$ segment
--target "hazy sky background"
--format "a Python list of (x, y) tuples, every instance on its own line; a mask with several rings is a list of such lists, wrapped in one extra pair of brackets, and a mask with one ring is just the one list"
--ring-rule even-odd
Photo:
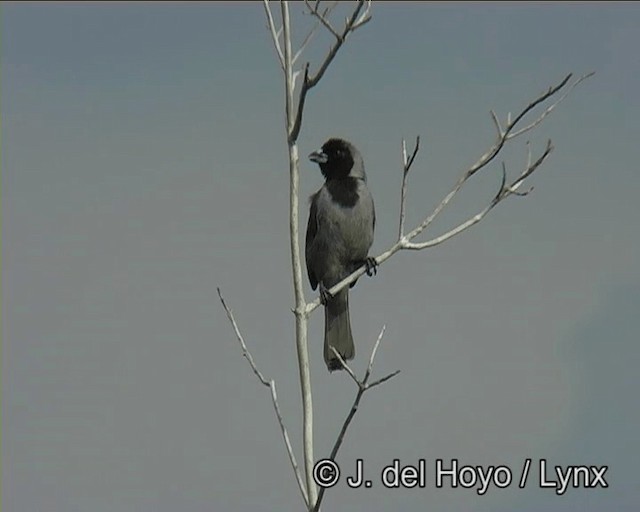
[[(3, 507), (7, 512), (165, 512), (301, 510), (302, 506), (266, 388), (259, 385), (242, 355), (215, 292), (219, 285), (232, 308), (254, 357), (267, 377), (276, 379), (282, 410), (301, 463), (300, 402), (294, 341), (288, 229), (288, 179), (284, 133), (282, 79), (260, 4), (149, 3), (129, 4), (4, 4), (2, 8), (3, 404)], [(412, 226), (434, 208), (462, 172), (486, 150), (494, 135), (489, 109), (505, 118), (569, 73), (598, 72), (580, 87), (528, 138), (538, 153), (550, 137), (557, 149), (530, 181), (536, 190), (526, 199), (510, 198), (474, 228), (434, 250), (393, 256), (373, 279), (361, 279), (350, 295), (357, 354), (353, 367), (361, 373), (382, 324), (388, 328), (376, 362), (376, 376), (401, 368), (401, 375), (365, 396), (337, 460), (349, 474), (361, 457), (373, 488), (353, 490), (341, 483), (327, 494), (326, 510), (635, 511), (639, 502), (640, 276), (640, 149), (640, 6), (636, 4), (373, 4), (373, 20), (350, 39), (308, 101), (301, 136), (301, 223), (307, 225), (306, 197), (322, 184), (321, 174), (305, 157), (332, 135), (351, 139), (363, 153), (378, 213), (374, 255), (388, 248), (396, 236), (401, 174), (400, 140), (422, 135), (422, 149), (411, 174), (407, 226)], [(310, 323), (310, 350), (314, 397), (316, 458), (327, 456), (356, 391), (347, 374), (328, 374), (322, 359), (322, 312), (318, 310)], [(609, 489), (569, 489), (563, 498), (537, 486), (537, 466), (524, 490), (516, 487), (526, 457), (556, 465), (608, 465)], [(432, 468), (436, 457), (473, 465), (509, 465), (515, 483), (479, 497), (473, 489), (435, 489)], [(498, 188), (499, 163), (477, 176), (427, 233), (433, 237), (482, 208)], [(406, 465), (427, 458), (427, 488), (388, 491), (379, 484), (378, 472), (397, 457)], [(525, 160), (525, 137), (504, 154), (509, 171), (515, 174)], [(308, 54), (314, 64), (329, 46), (330, 38), (321, 33)], [(296, 4), (294, 22), (310, 23)], [(304, 280), (308, 299), (316, 298)]]

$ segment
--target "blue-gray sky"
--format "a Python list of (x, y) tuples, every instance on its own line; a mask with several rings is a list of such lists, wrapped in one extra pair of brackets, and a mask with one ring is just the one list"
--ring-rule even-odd
[[(300, 408), (294, 340), (287, 216), (288, 178), (284, 138), (282, 78), (259, 3), (2, 4), (3, 405), (3, 508), (10, 512), (277, 510), (302, 508), (266, 389), (259, 385), (242, 356), (215, 292), (220, 285), (263, 372), (276, 380), (283, 413), (300, 461)], [(475, 228), (430, 251), (397, 255), (382, 266), (376, 279), (361, 279), (350, 297), (359, 372), (382, 324), (388, 329), (376, 363), (378, 375), (401, 368), (401, 375), (365, 396), (337, 461), (350, 473), (360, 457), (375, 485), (355, 491), (341, 483), (327, 494), (326, 509), (368, 510), (572, 511), (635, 510), (639, 496), (639, 413), (640, 189), (638, 138), (640, 131), (640, 6), (633, 4), (374, 4), (372, 21), (352, 36), (308, 101), (299, 144), (303, 157), (334, 135), (350, 138), (363, 152), (378, 215), (374, 255), (395, 241), (399, 200), (401, 139), (422, 135), (422, 148), (411, 175), (407, 224), (412, 226), (432, 209), (460, 175), (493, 141), (492, 108), (503, 118), (569, 73), (595, 72), (528, 139), (538, 152), (551, 137), (557, 149), (530, 181), (536, 190), (527, 198), (510, 198)], [(309, 328), (316, 425), (316, 457), (327, 455), (356, 391), (346, 374), (327, 374), (322, 358), (322, 313), (318, 309)], [(516, 487), (525, 458), (557, 465), (608, 465), (608, 489), (571, 489), (562, 497), (536, 486), (536, 471), (524, 490)], [(436, 457), (472, 465), (509, 465), (517, 483), (479, 497), (474, 490), (434, 488), (432, 467)], [(427, 234), (435, 235), (483, 207), (500, 182), (498, 164), (474, 179)], [(376, 483), (379, 470), (397, 458), (407, 465), (427, 459), (427, 488), (388, 491)], [(319, 171), (302, 158), (302, 226), (307, 218), (305, 198), (322, 184)], [(524, 138), (504, 154), (511, 173), (526, 160)], [(331, 42), (321, 33), (307, 53), (314, 63)], [(310, 23), (294, 5), (296, 27)]]

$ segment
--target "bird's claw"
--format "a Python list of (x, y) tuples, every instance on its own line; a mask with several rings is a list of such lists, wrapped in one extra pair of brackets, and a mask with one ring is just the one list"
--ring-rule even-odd
[(319, 290), (320, 298), (320, 302), (322, 305), (326, 305), (329, 300), (333, 298), (333, 296), (325, 286), (321, 283), (320, 282)]
[(366, 267), (366, 274), (370, 277), (377, 274), (377, 268), (378, 264), (374, 257), (367, 257), (364, 263)]

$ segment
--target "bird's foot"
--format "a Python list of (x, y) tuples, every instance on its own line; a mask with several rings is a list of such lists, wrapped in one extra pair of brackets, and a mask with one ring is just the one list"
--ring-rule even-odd
[(320, 301), (322, 305), (326, 305), (328, 301), (332, 299), (334, 297), (333, 296), (329, 291), (324, 285), (324, 284), (320, 283), (319, 286)]
[(377, 268), (378, 264), (375, 259), (376, 258), (371, 257), (367, 257), (364, 263), (366, 267), (366, 274), (370, 277), (377, 274)]

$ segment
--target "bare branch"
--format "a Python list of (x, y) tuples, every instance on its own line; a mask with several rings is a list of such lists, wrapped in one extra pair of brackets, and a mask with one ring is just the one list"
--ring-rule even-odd
[(438, 245), (451, 238), (481, 221), (486, 215), (495, 205), (491, 204), (477, 214), (449, 231), (433, 239), (420, 243), (406, 242), (402, 248), (409, 250), (420, 250)]
[(351, 16), (347, 20), (343, 29), (342, 33), (336, 36), (336, 41), (328, 53), (316, 74), (309, 79), (309, 88), (313, 87), (320, 81), (326, 70), (338, 51), (344, 43), (349, 33), (354, 30), (354, 26), (363, 7), (367, 2), (364, 0), (359, 0)]
[(293, 453), (293, 449), (284, 422), (282, 414), (280, 410), (277, 395), (275, 382), (273, 379), (269, 381), (269, 386), (271, 391), (272, 401), (281, 430), (289, 457), (293, 468), (297, 483), (306, 507), (308, 508), (309, 504), (308, 496), (305, 488), (300, 470), (295, 457)]
[(366, 0), (366, 7), (364, 11), (353, 25), (351, 31), (354, 31), (367, 23), (371, 20), (370, 10), (371, 6), (371, 0)]
[(407, 242), (403, 248), (410, 250), (420, 250), (438, 245), (451, 238), (481, 221), (496, 205), (510, 195), (525, 196), (529, 194), (533, 188), (523, 192), (518, 192), (517, 190), (526, 178), (532, 174), (547, 158), (553, 150), (553, 146), (549, 140), (544, 152), (541, 155), (533, 164), (529, 164), (514, 182), (509, 185), (506, 184), (506, 168), (503, 162), (502, 167), (502, 181), (499, 190), (487, 207), (486, 207), (478, 213), (452, 229), (441, 235), (425, 242), (417, 243)]
[(406, 164), (408, 160), (408, 156), (406, 146), (406, 142), (404, 138), (403, 137), (401, 145), (402, 151), (402, 159), (404, 166), (405, 170), (406, 168)]
[(495, 126), (498, 134), (498, 138), (503, 136), (503, 132), (498, 118), (493, 110), (490, 110), (490, 113)]
[[(313, 77), (309, 73), (309, 62), (304, 66), (303, 79), (297, 104), (294, 103), (294, 94), (300, 71), (294, 70), (295, 61), (300, 57), (314, 35), (315, 26), (305, 38), (297, 52), (293, 52), (291, 46), (292, 36), (288, 2), (284, 0), (280, 1), (281, 27), (277, 30), (267, 0), (263, 0), (263, 3), (277, 54), (285, 76), (285, 101), (287, 140), (289, 153), (290, 187), (290, 239), (294, 286), (296, 329), (296, 344), (300, 377), (303, 409), (303, 448), (305, 476), (303, 481), (293, 455), (279, 411), (275, 389), (275, 383), (264, 378), (255, 365), (243, 342), (244, 352), (252, 367), (263, 384), (270, 386), (274, 403), (297, 479), (307, 506), (317, 509), (320, 504), (317, 487), (313, 478), (314, 459), (313, 454), (313, 414), (307, 340), (307, 314), (301, 275), (301, 261), (299, 247), (298, 196), (299, 179), (297, 139), (300, 131), (307, 92), (316, 85), (322, 77), (338, 51), (344, 43), (348, 34), (369, 21), (370, 0), (359, 0), (341, 34), (334, 30), (327, 19), (332, 7), (319, 11), (319, 1), (312, 7), (309, 2), (305, 2), (320, 24), (326, 27), (334, 36), (336, 40)], [(343, 366), (356, 381), (355, 375), (344, 361), (338, 356)], [(222, 301), (229, 317), (235, 325), (230, 311)], [(236, 325), (236, 334), (240, 335)]]
[[(343, 441), (347, 430), (357, 411), (362, 397), (366, 390), (363, 388), (359, 388), (352, 406), (345, 420), (329, 458), (333, 461)], [(325, 493), (325, 487), (321, 487), (315, 505), (312, 510), (314, 512), (318, 512)]]
[(292, 58), (292, 63), (295, 63), (303, 53), (307, 46), (313, 38), (319, 25), (320, 24), (316, 24), (309, 32), (303, 41), (299, 48), (295, 54)]
[[(303, 53), (307, 46), (313, 38), (317, 30), (322, 24), (318, 19), (315, 24), (309, 32), (303, 41), (298, 50), (293, 57), (292, 62), (295, 63)], [(335, 7), (339, 3), (335, 0), (332, 4), (324, 9), (321, 14), (321, 17), (326, 19), (330, 13)], [(317, 11), (318, 6), (318, 2), (316, 2), (316, 7), (312, 9)], [(309, 11), (312, 11), (311, 7)]]
[[(358, 388), (353, 404), (344, 422), (330, 454), (329, 459), (334, 461), (341, 446), (344, 440), (347, 430), (357, 411), (362, 397), (366, 391), (390, 379), (400, 373), (400, 369), (388, 375), (369, 384), (369, 380), (377, 351), (383, 337), (386, 327), (383, 326), (370, 355), (369, 362), (365, 375), (361, 381), (359, 381), (334, 347), (330, 347), (339, 359), (344, 368), (348, 371)], [(319, 510), (325, 491), (325, 487), (322, 487), (318, 494), (318, 498), (312, 510), (315, 512)]]
[(270, 388), (272, 401), (275, 413), (277, 417), (292, 467), (301, 493), (306, 506), (309, 507), (309, 502), (306, 489), (292, 448), (287, 429), (286, 429), (277, 398), (276, 385), (274, 380), (267, 380), (259, 370), (253, 358), (248, 349), (231, 310), (225, 301), (222, 295), (219, 286), (217, 290), (221, 302), (229, 320), (232, 325), (238, 341), (241, 347), (243, 356), (247, 359), (254, 373), (261, 383)]
[[(302, 122), (302, 116), (308, 91), (317, 85), (329, 66), (344, 43), (348, 35), (360, 26), (364, 25), (369, 19), (370, 0), (359, 0), (351, 15), (347, 20), (341, 33), (338, 33), (330, 24), (323, 13), (317, 12), (317, 2), (315, 7), (311, 6), (310, 1), (304, 0), (311, 13), (334, 35), (336, 41), (330, 49), (315, 75), (311, 76), (309, 73), (309, 64), (307, 63), (305, 67), (305, 75), (300, 92), (295, 120), (288, 134), (288, 138), (289, 142), (297, 140)], [(363, 14), (362, 9), (366, 4), (366, 8)], [(366, 16), (362, 18), (361, 13)]]
[(487, 166), (498, 154), (504, 146), (513, 130), (520, 120), (528, 113), (537, 106), (555, 94), (564, 87), (573, 75), (569, 74), (557, 85), (550, 88), (530, 103), (517, 115), (513, 121), (509, 121), (506, 127), (502, 132), (502, 136), (499, 136), (490, 149), (486, 152), (468, 169), (463, 173), (452, 189), (430, 215), (424, 219), (422, 223), (407, 235), (406, 238), (412, 239), (419, 235), (426, 227), (430, 225), (462, 187), (468, 179), (481, 169)]
[[(518, 187), (519, 188), (523, 181), (531, 175), (546, 159), (552, 151), (553, 151), (554, 147), (551, 140), (549, 139), (546, 146), (545, 150), (541, 156), (532, 164), (530, 162), (530, 154), (528, 159), (529, 163), (523, 172), (514, 183), (509, 186), (510, 193), (515, 194)], [(522, 193), (522, 195), (526, 195), (530, 192), (525, 192), (527, 193)]]
[(416, 141), (414, 149), (410, 158), (408, 162), (405, 159), (404, 164), (404, 171), (407, 172), (409, 171), (412, 165), (419, 150), (420, 144), (420, 137), (419, 134), (416, 138)]
[[(327, 7), (323, 10), (322, 14), (325, 18), (328, 17), (331, 12), (338, 4), (338, 0), (335, 0), (331, 5)], [(315, 10), (317, 10), (317, 6), (320, 4), (317, 1), (316, 4)]]
[(368, 380), (372, 370), (376, 354), (382, 339), (386, 330), (386, 325), (383, 325), (375, 343), (370, 356), (369, 361), (366, 372), (365, 371), (365, 376), (363, 380), (365, 382)]
[(397, 375), (401, 372), (401, 370), (397, 370), (393, 372), (384, 377), (373, 382), (367, 385), (366, 389), (370, 389), (383, 383), (389, 380)]
[(242, 354), (248, 361), (254, 373), (263, 385), (269, 386), (269, 382), (258, 369), (256, 364), (246, 345), (243, 337), (240, 332), (232, 312), (230, 308), (229, 308), (221, 294), (220, 288), (217, 288), (218, 295), (224, 308), (228, 318), (231, 323), (242, 350)]
[(514, 128), (523, 117), (537, 106), (556, 93), (565, 86), (573, 74), (569, 73), (558, 85), (549, 88), (549, 90), (539, 96), (525, 107), (516, 117), (512, 122), (511, 119), (511, 113), (508, 113), (507, 120), (507, 125), (501, 136), (498, 136), (496, 141), (489, 150), (478, 159), (463, 175), (458, 183), (462, 185), (468, 178), (487, 165), (494, 159), (504, 146)]
[(292, 88), (295, 89), (298, 78), (302, 70), (297, 70), (292, 72)]
[(415, 146), (411, 157), (408, 157), (405, 139), (402, 140), (402, 149), (403, 171), (403, 177), (401, 191), (400, 222), (399, 225), (399, 233), (398, 238), (401, 239), (404, 233), (406, 202), (407, 179), (408, 173), (419, 150), (420, 137), (417, 135)]
[(340, 39), (340, 34), (332, 27), (327, 18), (327, 13), (321, 13), (317, 11), (318, 4), (316, 1), (316, 7), (312, 6), (308, 0), (304, 0), (304, 2), (307, 7), (312, 15), (332, 34), (333, 34), (336, 39)]
[(282, 29), (276, 30), (275, 24), (270, 8), (268, 0), (263, 0), (263, 4), (268, 21), (268, 25), (270, 30), (273, 43), (276, 50), (280, 65), (281, 69), (284, 70), (284, 58), (280, 44), (279, 40)]
[[(312, 15), (317, 18), (320, 23), (337, 39), (344, 37), (344, 30), (342, 35), (332, 26), (328, 20), (328, 15), (338, 2), (334, 2), (330, 7), (324, 9), (321, 14), (318, 9), (320, 3), (316, 1), (314, 6), (311, 6), (309, 1), (305, 0), (306, 5)], [(370, 14), (371, 0), (366, 0), (364, 3), (366, 6), (364, 11), (359, 16), (355, 17), (354, 16), (345, 18), (345, 27), (350, 26), (349, 32), (352, 32), (369, 22), (371, 18)]]
[(406, 163), (408, 159), (405, 140), (403, 137), (402, 142), (402, 158), (404, 165), (403, 175), (401, 189), (401, 195), (399, 223), (398, 238), (401, 239), (404, 233), (405, 218), (406, 202), (407, 180), (408, 173), (406, 169)]
[(338, 359), (343, 369), (347, 372), (354, 382), (358, 385), (360, 385), (360, 383), (357, 378), (355, 374), (348, 364), (346, 362), (338, 351), (332, 346), (330, 346), (330, 349)]
[(558, 85), (550, 87), (547, 92), (541, 95), (533, 101), (517, 115), (513, 121), (510, 120), (511, 116), (509, 112), (508, 119), (508, 123), (506, 132), (510, 132), (521, 119), (537, 106), (555, 94), (566, 85), (574, 73), (569, 73)]
[(507, 178), (507, 174), (505, 162), (503, 160), (502, 165), (502, 179), (501, 183), (500, 188), (493, 201), (498, 201), (500, 198), (505, 188)]
[(521, 129), (515, 132), (511, 133), (508, 137), (509, 139), (514, 138), (534, 128), (542, 122), (544, 118), (554, 110), (558, 104), (564, 100), (572, 91), (573, 89), (583, 81), (595, 74), (595, 72), (591, 72), (582, 76), (572, 84), (564, 94), (556, 101), (551, 105), (534, 121), (528, 125)]
[[(568, 74), (560, 83), (541, 94), (525, 107), (512, 119), (511, 113), (508, 114), (506, 128), (502, 128), (495, 113), (491, 110), (491, 115), (498, 134), (495, 142), (476, 162), (463, 173), (453, 187), (430, 214), (417, 226), (407, 234), (402, 233), (404, 229), (402, 217), (406, 192), (402, 192), (401, 201), (400, 239), (386, 251), (375, 257), (376, 264), (380, 265), (398, 251), (403, 250), (420, 250), (437, 245), (449, 239), (476, 224), (485, 217), (487, 213), (501, 201), (510, 195), (524, 196), (530, 193), (532, 189), (522, 192), (517, 190), (522, 184), (547, 158), (553, 150), (553, 146), (550, 140), (544, 152), (535, 162), (531, 163), (530, 149), (528, 145), (528, 155), (526, 168), (514, 182), (501, 188), (499, 194), (489, 205), (472, 217), (442, 235), (427, 241), (419, 243), (411, 242), (425, 230), (450, 202), (463, 186), (474, 174), (494, 160), (509, 139), (523, 132), (515, 131), (516, 126), (525, 116), (539, 105), (559, 92), (569, 81), (572, 75)], [(367, 267), (363, 265), (330, 289), (328, 293), (335, 294), (355, 281), (365, 273)], [(572, 91), (576, 86), (595, 73), (588, 73), (572, 84), (559, 100), (545, 110), (541, 116), (533, 122), (530, 129), (538, 125), (568, 93)], [(319, 298), (307, 304), (304, 312), (308, 315), (321, 304)], [(403, 150), (403, 169), (406, 163), (406, 146)], [(411, 157), (408, 162), (413, 162)]]
[(290, 142), (296, 140), (299, 134), (301, 126), (302, 120), (302, 115), (307, 94), (310, 88), (307, 84), (309, 83), (309, 68), (310, 64), (307, 62), (304, 69), (304, 76), (300, 93), (298, 101), (298, 106), (296, 115), (293, 126), (290, 131), (288, 136)]
[[(281, 1), (282, 27), (276, 30), (268, 2), (263, 1), (274, 45), (285, 76), (287, 127), (290, 169), (290, 233), (294, 280), (296, 327), (296, 342), (303, 400), (303, 433), (305, 480), (301, 476), (291, 448), (278, 406), (274, 380), (266, 380), (258, 370), (242, 339), (229, 309), (220, 297), (243, 348), (243, 353), (261, 383), (270, 387), (275, 410), (305, 503), (314, 510), (319, 510), (325, 489), (321, 488), (319, 494), (312, 477), (313, 461), (313, 429), (309, 365), (306, 341), (307, 316), (321, 303), (318, 299), (306, 304), (302, 287), (298, 241), (298, 154), (297, 141), (302, 124), (302, 118), (308, 91), (317, 85), (349, 35), (370, 20), (371, 0), (359, 0), (341, 30), (328, 20), (332, 7), (321, 10), (319, 1), (305, 0), (305, 5), (317, 21), (296, 52), (292, 52), (288, 1)], [(403, 179), (401, 197), (401, 208), (398, 240), (386, 251), (375, 258), (377, 265), (381, 264), (401, 249), (416, 250), (439, 244), (477, 223), (493, 208), (510, 195), (522, 196), (530, 193), (518, 190), (526, 179), (544, 162), (553, 149), (550, 140), (544, 153), (533, 163), (529, 152), (526, 167), (512, 183), (508, 183), (505, 164), (499, 192), (482, 211), (438, 238), (420, 243), (413, 242), (436, 218), (471, 177), (494, 160), (508, 141), (538, 126), (576, 86), (592, 74), (588, 74), (570, 85), (569, 89), (530, 124), (520, 128), (525, 117), (564, 88), (571, 79), (570, 74), (559, 84), (540, 95), (519, 112), (513, 119), (509, 112), (504, 129), (494, 111), (490, 112), (498, 134), (493, 144), (477, 161), (462, 174), (452, 189), (429, 215), (408, 234), (404, 234), (406, 203), (407, 176), (418, 151), (419, 139), (410, 158), (403, 140)], [(336, 456), (365, 391), (387, 381), (400, 372), (394, 372), (369, 384), (374, 359), (384, 331), (384, 327), (373, 349), (364, 378), (360, 382), (353, 371), (338, 353), (334, 350), (343, 367), (358, 386), (356, 396), (331, 453), (332, 460)], [(316, 71), (311, 74), (309, 62), (295, 72), (294, 63), (300, 58), (319, 26), (324, 27), (335, 40)], [(350, 284), (365, 273), (364, 265), (327, 291), (333, 295)], [(293, 99), (297, 80), (301, 75), (302, 81), (297, 102)]]
[[(346, 432), (358, 408), (362, 396), (366, 390), (366, 387), (362, 386), (358, 387), (358, 391), (351, 408), (342, 426), (339, 434), (333, 447), (329, 458), (334, 461), (335, 459), (344, 439)], [(317, 504), (320, 503), (324, 488), (320, 490)]]

